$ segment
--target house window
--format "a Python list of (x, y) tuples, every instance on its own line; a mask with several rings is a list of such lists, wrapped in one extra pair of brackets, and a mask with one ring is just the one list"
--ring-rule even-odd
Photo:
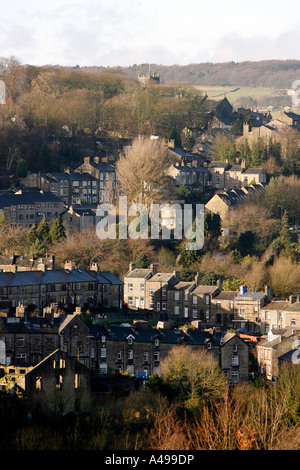
[(157, 311), (160, 311), (160, 302), (157, 302)]
[(291, 321), (291, 326), (296, 326), (296, 318), (292, 318)]
[(23, 347), (24, 345), (24, 337), (18, 337), (17, 342), (17, 346), (19, 347)]
[(157, 348), (159, 345), (159, 339), (155, 339), (155, 342), (154, 343)]
[(232, 358), (232, 366), (239, 366), (239, 356), (237, 355), (233, 355)]
[(245, 314), (245, 308), (244, 307), (240, 307), (240, 314), (243, 315)]
[(56, 381), (56, 389), (61, 390), (62, 388), (63, 381), (63, 377), (62, 375), (58, 375)]
[(143, 306), (145, 305), (144, 297), (141, 297), (140, 300), (140, 305)]
[(144, 284), (140, 284), (140, 292), (142, 292), (143, 294), (144, 290)]
[(239, 372), (237, 371), (232, 371), (231, 376), (231, 381), (234, 383), (238, 383), (239, 381)]
[(132, 345), (133, 343), (133, 339), (134, 338), (130, 337), (128, 339), (128, 345)]
[(165, 296), (167, 295), (167, 291), (166, 288), (163, 288), (162, 291), (162, 296), (166, 297)]
[(210, 311), (208, 310), (206, 310), (205, 317), (206, 315), (206, 320), (209, 320), (210, 316)]
[(160, 359), (160, 354), (157, 350), (155, 353), (154, 351), (154, 361), (158, 362)]
[(174, 292), (174, 300), (177, 301), (179, 300), (179, 292)]
[(193, 304), (196, 305), (197, 303), (197, 296), (194, 295), (193, 298)]
[(42, 386), (41, 381), (41, 377), (36, 377), (35, 383), (35, 387), (36, 391), (41, 391)]
[(150, 288), (150, 296), (153, 297), (154, 295), (154, 288)]
[(129, 284), (128, 285), (128, 291), (132, 291), (133, 289), (133, 284), (131, 283)]
[(189, 312), (189, 311), (188, 307), (185, 307), (184, 310), (184, 318), (188, 318)]
[(149, 356), (148, 352), (144, 352), (144, 361), (147, 362), (148, 362)]
[(192, 314), (193, 319), (197, 319), (198, 317), (198, 311), (195, 309), (193, 309)]
[(133, 359), (133, 351), (131, 350), (132, 351), (128, 351), (128, 359), (131, 360)]
[(185, 292), (185, 301), (188, 301), (189, 295), (189, 293), (187, 292)]
[(162, 302), (162, 310), (166, 310), (166, 302)]
[(122, 360), (122, 352), (120, 349), (117, 353), (117, 359), (118, 361)]
[(59, 365), (60, 368), (65, 368), (66, 366), (66, 364), (65, 359), (60, 358)]
[(206, 295), (205, 297), (205, 301), (206, 305), (209, 305), (210, 303), (210, 299), (209, 295)]
[(235, 343), (233, 346), (233, 352), (236, 353), (238, 348), (237, 349), (237, 345)]
[(79, 388), (80, 384), (80, 375), (79, 373), (75, 373), (75, 378), (74, 376), (75, 381), (74, 388), (77, 389)]
[(106, 348), (101, 348), (100, 357), (102, 358), (106, 358)]
[(174, 313), (175, 315), (179, 315), (179, 306), (174, 306)]
[(100, 363), (99, 368), (100, 375), (101, 374), (106, 374), (107, 372), (107, 363)]
[(133, 305), (133, 297), (128, 297), (128, 305), (131, 305), (129, 306)]
[(101, 338), (102, 343), (105, 343), (106, 341), (106, 336), (104, 335), (102, 335)]

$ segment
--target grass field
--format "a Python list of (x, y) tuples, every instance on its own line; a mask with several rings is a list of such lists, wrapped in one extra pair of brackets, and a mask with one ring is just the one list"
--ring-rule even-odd
[(206, 93), (209, 98), (219, 100), (226, 96), (232, 105), (237, 101), (242, 98), (246, 97), (250, 97), (254, 99), (258, 97), (264, 96), (268, 96), (272, 95), (275, 91), (275, 89), (262, 87), (253, 88), (251, 87), (224, 86), (208, 86), (202, 85), (196, 87)]

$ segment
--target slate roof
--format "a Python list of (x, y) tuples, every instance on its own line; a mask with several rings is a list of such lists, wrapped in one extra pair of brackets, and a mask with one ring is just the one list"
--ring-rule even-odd
[(243, 294), (240, 294), (234, 299), (238, 301), (241, 300), (259, 301), (266, 297), (266, 294), (262, 292), (247, 292)]
[(90, 272), (79, 269), (70, 270), (60, 269), (62, 270), (34, 271), (17, 271), (16, 273), (4, 272), (0, 272), (0, 287), (13, 286), (40, 285), (45, 284), (65, 283), (88, 282), (95, 282), (96, 279), (99, 282), (117, 284), (123, 284), (120, 280), (110, 272), (99, 273), (99, 277), (95, 276), (96, 272)]
[(132, 270), (127, 272), (127, 274), (123, 277), (128, 278), (145, 278), (151, 274), (151, 270), (147, 268), (136, 268)]
[(21, 194), (0, 195), (0, 207), (6, 207), (20, 205), (28, 205), (35, 204), (41, 202), (55, 202), (62, 203), (62, 200), (50, 192), (28, 191)]

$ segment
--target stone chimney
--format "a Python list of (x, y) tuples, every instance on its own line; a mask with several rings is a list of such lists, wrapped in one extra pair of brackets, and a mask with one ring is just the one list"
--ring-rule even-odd
[(84, 157), (84, 163), (86, 164), (90, 164), (90, 157), (88, 156), (86, 157)]
[(266, 285), (265, 288), (265, 294), (267, 297), (268, 301), (271, 301), (272, 299), (272, 294), (271, 287)]
[(241, 162), (241, 168), (245, 170), (246, 168), (246, 162), (247, 161), (243, 160)]
[(157, 265), (155, 264), (151, 264), (150, 267), (152, 275), (155, 275), (157, 272)]
[(51, 305), (44, 308), (43, 309), (43, 314), (44, 318), (48, 319), (52, 324), (54, 317), (54, 306), (52, 303)]
[(200, 281), (200, 276), (198, 271), (194, 279), (195, 285), (198, 286)]
[(94, 262), (93, 262), (90, 267), (91, 272), (92, 271), (99, 272), (100, 270), (98, 263)]
[(71, 260), (69, 260), (65, 262), (64, 269), (66, 270), (70, 270), (71, 272), (74, 268), (75, 270), (75, 262)]
[(129, 265), (129, 271), (133, 271), (135, 269), (135, 265), (132, 261)]
[(297, 301), (297, 297), (296, 295), (293, 295), (289, 296), (289, 303), (292, 304), (296, 302)]
[(244, 123), (243, 126), (243, 136), (248, 135), (250, 131), (249, 126), (249, 124), (248, 123)]
[(26, 307), (19, 303), (19, 304), (16, 308), (16, 317), (18, 318), (22, 318), (25, 322), (27, 319), (27, 307)]
[(94, 158), (94, 163), (99, 164), (99, 158), (100, 157), (96, 156)]

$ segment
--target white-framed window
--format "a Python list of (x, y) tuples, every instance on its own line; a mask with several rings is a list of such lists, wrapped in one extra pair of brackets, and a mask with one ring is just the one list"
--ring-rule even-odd
[(150, 288), (150, 296), (153, 297), (154, 295), (154, 288)]
[(157, 302), (157, 308), (156, 306), (158, 312), (159, 310), (160, 312), (160, 302)]
[(100, 358), (101, 357), (102, 358), (106, 358), (106, 348), (101, 348)]
[(233, 348), (233, 352), (236, 353), (238, 348), (236, 343), (235, 345), (234, 343)]
[(133, 343), (133, 339), (134, 338), (130, 337), (128, 339), (128, 345), (132, 345)]
[(147, 362), (148, 362), (149, 358), (149, 353), (148, 352), (144, 352), (144, 361)]
[(157, 348), (159, 345), (159, 340), (160, 339), (156, 338), (154, 343)]
[(239, 366), (239, 356), (237, 355), (233, 355), (232, 358), (232, 366)]
[(198, 313), (197, 309), (193, 309), (192, 314), (193, 319), (197, 319), (198, 317)]
[(162, 296), (164, 296), (164, 298), (167, 294), (167, 290), (168, 289), (164, 288), (162, 290)]
[(189, 314), (189, 310), (188, 307), (185, 307), (184, 310), (184, 318), (188, 318)]
[(209, 295), (206, 295), (205, 297), (205, 301), (206, 305), (209, 305), (210, 303), (210, 299)]
[(198, 300), (197, 296), (195, 295), (193, 295), (193, 297), (192, 301), (194, 305), (196, 305)]
[(128, 352), (128, 359), (131, 360), (133, 359), (133, 351), (131, 350), (129, 351)]
[(107, 363), (100, 363), (99, 366), (99, 370), (100, 374), (106, 374), (107, 372)]
[(177, 301), (179, 300), (179, 292), (174, 292), (174, 300)]
[(130, 283), (128, 285), (128, 291), (132, 291), (133, 289), (133, 285), (134, 284)]
[(142, 292), (143, 294), (144, 290), (144, 284), (140, 284), (140, 292)]
[(210, 311), (208, 310), (206, 310), (205, 315), (207, 321), (210, 317)]
[(232, 371), (231, 374), (231, 381), (234, 383), (238, 383), (239, 381), (239, 372), (237, 371)]
[(166, 310), (167, 303), (166, 302), (162, 302), (162, 310)]
[(185, 292), (185, 301), (188, 301), (189, 295), (189, 293), (187, 292)]
[(174, 313), (175, 315), (179, 315), (179, 306), (174, 306)]
[(144, 297), (141, 297), (140, 300), (141, 307), (142, 306), (146, 305), (145, 304)]
[(105, 343), (106, 341), (106, 336), (104, 335), (102, 335), (101, 338), (102, 343)]
[(154, 361), (158, 362), (160, 359), (160, 353), (157, 351), (155, 351), (154, 354)]
[(291, 326), (296, 326), (296, 318), (291, 318)]
[(122, 352), (120, 349), (117, 353), (117, 360), (122, 360)]

